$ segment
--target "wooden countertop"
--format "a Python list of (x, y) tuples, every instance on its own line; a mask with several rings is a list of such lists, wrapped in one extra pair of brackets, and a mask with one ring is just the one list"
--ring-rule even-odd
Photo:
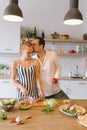
[[(41, 111), (44, 107), (44, 106), (42, 107), (38, 106), (38, 107), (33, 106), (30, 110), (20, 110), (17, 108), (16, 107), (13, 111), (7, 112), (6, 113), (8, 117), (7, 120), (0, 120), (0, 129), (3, 130), (87, 130), (87, 128), (81, 125), (77, 122), (77, 117), (71, 117), (63, 114), (59, 111), (59, 107), (62, 103), (63, 105), (63, 100), (58, 100), (59, 106), (56, 108), (55, 109), (52, 113), (48, 114), (46, 114)], [(17, 125), (16, 123), (10, 123), (11, 119), (17, 116), (20, 116), (20, 118), (24, 119), (28, 116), (32, 117), (31, 119), (25, 120), (25, 124), (21, 125)], [(87, 100), (74, 100), (72, 101), (79, 105), (84, 107), (87, 111)], [(0, 113), (2, 113), (1, 110)]]

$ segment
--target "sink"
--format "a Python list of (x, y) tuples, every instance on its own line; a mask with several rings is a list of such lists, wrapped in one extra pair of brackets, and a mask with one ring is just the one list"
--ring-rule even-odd
[(71, 76), (71, 78), (79, 78), (83, 79), (83, 77), (81, 76)]

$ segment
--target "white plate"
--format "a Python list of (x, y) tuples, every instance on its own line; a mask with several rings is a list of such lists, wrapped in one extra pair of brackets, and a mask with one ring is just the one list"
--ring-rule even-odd
[(69, 104), (63, 104), (65, 105), (61, 105), (59, 108), (60, 112), (62, 112), (62, 113), (67, 115), (70, 116), (76, 116), (80, 114), (81, 115), (85, 114), (86, 110), (86, 109), (80, 106), (76, 105), (75, 106), (76, 113), (73, 114), (65, 112), (64, 109), (66, 109), (68, 105)]
[(79, 116), (78, 117), (78, 122), (82, 125), (86, 127), (87, 127), (87, 114)]

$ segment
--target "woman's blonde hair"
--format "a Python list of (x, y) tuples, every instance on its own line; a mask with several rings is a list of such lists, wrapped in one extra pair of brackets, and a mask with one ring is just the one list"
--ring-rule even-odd
[(26, 41), (22, 44), (21, 45), (21, 49), (20, 47), (21, 53), (23, 51), (26, 46), (31, 47), (32, 47), (32, 45), (30, 41)]

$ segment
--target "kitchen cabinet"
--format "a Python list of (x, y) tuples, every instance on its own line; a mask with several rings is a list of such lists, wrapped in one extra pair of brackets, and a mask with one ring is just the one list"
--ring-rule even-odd
[(60, 86), (63, 91), (68, 95), (70, 99), (87, 99), (87, 81), (86, 81), (82, 80), (84, 81), (80, 80), (82, 81), (78, 80), (74, 81), (70, 80), (65, 80), (67, 81), (61, 80), (60, 82)]
[(10, 79), (0, 79), (0, 98), (16, 98), (16, 87), (15, 86), (11, 84)]
[(0, 22), (0, 53), (20, 53), (20, 24), (19, 23), (5, 22), (1, 23), (3, 22)]

